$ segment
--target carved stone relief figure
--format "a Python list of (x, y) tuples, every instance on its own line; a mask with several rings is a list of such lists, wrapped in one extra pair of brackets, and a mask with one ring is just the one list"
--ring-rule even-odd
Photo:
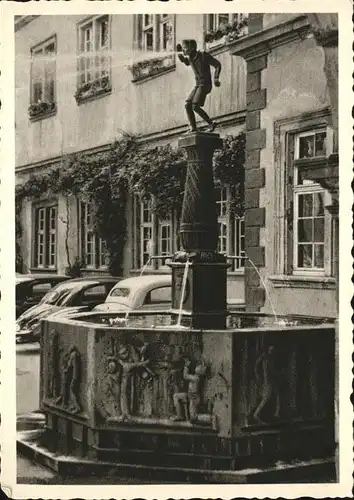
[[(255, 379), (261, 396), (260, 400), (252, 414), (253, 419), (260, 423), (265, 423), (270, 420), (279, 418), (280, 404), (280, 398), (276, 376), (276, 372), (274, 362), (274, 346), (270, 345), (257, 357), (255, 365)], [(274, 403), (274, 410), (270, 410), (266, 413), (265, 411), (271, 402), (272, 400)], [(267, 416), (264, 418), (265, 413)]]
[(108, 357), (106, 364), (106, 372), (100, 386), (100, 401), (98, 405), (100, 412), (105, 417), (117, 417), (121, 414), (120, 407), (120, 371), (116, 359), (113, 357)]
[(205, 376), (207, 367), (205, 363), (202, 361), (197, 364), (193, 373), (190, 372), (191, 361), (186, 359), (183, 371), (183, 378), (188, 384), (187, 390), (184, 392), (175, 392), (173, 397), (176, 414), (175, 421), (182, 421), (184, 420), (193, 423), (197, 422), (199, 405), (201, 401), (201, 384), (202, 380)]
[(129, 346), (124, 345), (119, 349), (117, 362), (121, 367), (120, 398), (121, 414), (123, 419), (129, 419), (135, 411), (135, 397), (134, 392), (136, 388), (136, 381), (133, 379), (138, 369), (144, 369), (141, 373), (143, 377), (156, 376), (147, 366), (151, 360), (145, 358), (145, 348), (141, 349), (140, 354), (140, 358), (137, 359), (137, 352)]
[(60, 404), (73, 413), (79, 413), (81, 410), (81, 406), (79, 400), (80, 372), (80, 353), (75, 345), (71, 345), (64, 355), (62, 366), (62, 370), (61, 389), (59, 397), (55, 400), (56, 404)]

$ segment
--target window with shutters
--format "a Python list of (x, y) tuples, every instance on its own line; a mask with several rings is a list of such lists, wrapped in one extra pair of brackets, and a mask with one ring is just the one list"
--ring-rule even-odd
[(53, 113), (56, 107), (56, 38), (53, 37), (48, 40), (35, 47), (31, 50), (31, 87), (30, 98), (29, 115), (31, 119), (40, 118)]

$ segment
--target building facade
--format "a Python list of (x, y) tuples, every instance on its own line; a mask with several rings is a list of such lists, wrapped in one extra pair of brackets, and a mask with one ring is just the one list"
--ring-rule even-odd
[[(208, 49), (222, 63), (221, 84), (207, 98), (206, 109), (218, 124), (218, 131), (222, 137), (246, 132), (245, 199), (245, 218), (232, 217), (226, 208), (233, 191), (225, 186), (217, 186), (220, 237), (219, 249), (229, 256), (228, 297), (238, 299), (245, 297), (249, 310), (258, 310), (331, 316), (336, 314), (334, 266), (333, 216), (325, 207), (331, 205), (331, 191), (303, 174), (309, 165), (322, 166), (333, 149), (333, 130), (329, 93), (323, 68), (324, 52), (311, 34), (308, 15), (185, 14), (162, 15), (69, 16), (22, 16), (16, 20), (16, 176), (18, 183), (23, 183), (38, 172), (60, 162), (62, 157), (70, 153), (103, 151), (124, 133), (138, 135), (142, 143), (152, 146), (170, 144), (175, 148), (180, 134), (186, 131), (184, 100), (193, 85), (193, 74), (177, 60), (173, 48), (183, 38), (195, 38), (200, 48)], [(25, 270), (64, 273), (68, 258), (85, 257), (85, 272), (107, 272), (106, 244), (91, 230), (90, 207), (78, 199), (57, 197), (23, 203), (21, 214), (22, 232), (20, 243)], [(124, 252), (124, 275), (139, 273), (145, 265), (147, 272), (169, 272), (165, 257), (177, 250), (176, 221), (173, 213), (168, 220), (158, 220), (147, 204), (131, 198), (126, 207), (128, 234)]]

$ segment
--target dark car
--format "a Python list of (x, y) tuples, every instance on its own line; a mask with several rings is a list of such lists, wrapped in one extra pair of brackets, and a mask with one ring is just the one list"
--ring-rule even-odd
[(89, 311), (97, 305), (104, 302), (109, 292), (114, 285), (122, 279), (118, 277), (100, 277), (87, 277), (71, 279), (57, 285), (44, 296), (39, 304), (29, 309), (17, 318), (16, 325), (16, 342), (39, 340), (41, 320), (51, 315), (70, 313), (78, 311)]
[(44, 274), (16, 274), (16, 318), (18, 318), (21, 314), (41, 301), (44, 295), (59, 283), (70, 279), (70, 277), (64, 275)]

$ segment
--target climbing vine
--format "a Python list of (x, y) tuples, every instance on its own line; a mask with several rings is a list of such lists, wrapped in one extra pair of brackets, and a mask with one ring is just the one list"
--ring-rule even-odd
[[(112, 275), (122, 275), (123, 252), (127, 234), (126, 207), (128, 195), (134, 195), (142, 201), (151, 200), (152, 208), (158, 217), (164, 218), (173, 210), (178, 216), (182, 204), (187, 161), (183, 151), (175, 150), (169, 145), (150, 148), (142, 146), (136, 137), (127, 135), (112, 144), (109, 150), (95, 154), (77, 153), (64, 157), (59, 164), (44, 171), (33, 175), (25, 182), (16, 187), (16, 240), (20, 238), (22, 233), (21, 222), (21, 211), (23, 199), (36, 200), (53, 195), (74, 196), (84, 202), (90, 203), (92, 208), (93, 228), (106, 243), (109, 257), (109, 270)], [(224, 139), (222, 149), (214, 153), (214, 176), (223, 183), (233, 184), (237, 198), (242, 196), (242, 200), (235, 200), (232, 208), (237, 214), (243, 210), (243, 182), (244, 146), (244, 133), (236, 137), (229, 136)], [(80, 260), (77, 256), (68, 267), (68, 274), (79, 274)], [(21, 264), (20, 247), (17, 243), (17, 255), (18, 271)]]

